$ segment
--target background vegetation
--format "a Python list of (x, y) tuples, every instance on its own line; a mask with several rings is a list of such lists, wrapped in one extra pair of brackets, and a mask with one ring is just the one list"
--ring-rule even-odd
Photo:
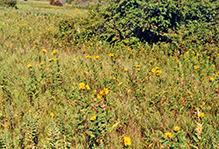
[[(0, 148), (219, 148), (219, 117), (218, 113), (219, 105), (219, 84), (218, 15), (218, 1), (193, 1), (189, 4), (175, 1), (156, 2), (152, 1), (129, 1), (123, 0), (93, 5), (86, 9), (73, 8), (69, 5), (62, 7), (52, 6), (44, 2), (28, 1), (18, 1), (17, 9), (0, 7), (0, 40), (0, 73), (0, 133)], [(171, 21), (172, 16), (180, 14), (184, 17)], [(145, 16), (148, 20), (144, 25)], [(139, 18), (140, 24), (136, 24)], [(147, 39), (150, 34), (151, 38)]]
[(0, 5), (1, 5), (9, 7), (15, 7), (17, 3), (17, 0), (0, 0)]

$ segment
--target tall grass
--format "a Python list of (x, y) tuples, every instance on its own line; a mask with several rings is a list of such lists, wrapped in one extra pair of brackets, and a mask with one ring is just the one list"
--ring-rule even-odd
[[(113, 47), (103, 42), (93, 41), (79, 45), (65, 45), (54, 38), (55, 34), (59, 29), (57, 25), (61, 19), (68, 19), (70, 14), (66, 10), (66, 15), (57, 13), (55, 8), (56, 13), (48, 12), (45, 8), (40, 11), (32, 11), (25, 9), (16, 10), (10, 9), (0, 9), (0, 16), (1, 20), (0, 25), (0, 49), (0, 100), (1, 104), (0, 109), (0, 148), (109, 148), (209, 148), (219, 148), (219, 126), (218, 103), (219, 88), (218, 84), (219, 78), (219, 52), (212, 53), (211, 57), (204, 52), (199, 52), (198, 48), (189, 50), (183, 55), (173, 54), (169, 56), (166, 52), (170, 46), (162, 43), (151, 45), (140, 45), (135, 50), (128, 47)], [(71, 17), (82, 14), (72, 13)], [(209, 50), (216, 45), (208, 45)]]

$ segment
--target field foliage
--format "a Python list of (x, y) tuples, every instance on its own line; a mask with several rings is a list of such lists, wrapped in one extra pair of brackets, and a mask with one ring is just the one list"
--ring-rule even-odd
[(114, 0), (107, 3), (103, 2), (96, 5), (92, 5), (87, 9), (80, 9), (76, 8), (66, 9), (38, 2), (30, 4), (18, 1), (17, 9), (0, 7), (0, 48), (0, 148), (127, 148), (189, 148), (194, 149), (219, 148), (219, 81), (218, 16), (218, 1), (193, 1), (186, 3), (182, 1), (128, 1), (124, 0), (118, 1)]
[(17, 1), (18, 0), (0, 0), (0, 5), (2, 5), (8, 7), (16, 7)]
[[(58, 35), (66, 39), (75, 43), (82, 43), (91, 39), (106, 41), (118, 45), (134, 46), (140, 42), (146, 42), (150, 43), (165, 42), (173, 43), (176, 48), (185, 48), (177, 45), (182, 42), (177, 40), (174, 35), (183, 32), (187, 33), (182, 38), (190, 38), (193, 43), (197, 39), (191, 39), (197, 32), (196, 30), (204, 30), (204, 34), (198, 31), (199, 40), (202, 39), (209, 43), (213, 38), (218, 40), (218, 31), (214, 28), (218, 26), (218, 2), (203, 1), (203, 2), (192, 1), (189, 3), (186, 1), (177, 1), (163, 0), (158, 2), (153, 0), (148, 1), (132, 0), (113, 0), (97, 4), (99, 5), (90, 6), (90, 10), (88, 15), (76, 17), (71, 20), (63, 20), (60, 24), (60, 32)], [(206, 36), (205, 32), (209, 32), (209, 30), (213, 30), (214, 35), (210, 37)]]

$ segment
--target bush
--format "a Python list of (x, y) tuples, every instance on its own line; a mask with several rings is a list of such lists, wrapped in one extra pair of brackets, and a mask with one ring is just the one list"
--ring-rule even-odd
[(105, 25), (108, 33), (104, 38), (108, 41), (116, 42), (119, 41), (123, 41), (127, 44), (135, 44), (135, 41), (143, 41), (154, 42), (166, 40), (165, 37), (162, 36), (163, 32), (168, 32), (168, 29), (176, 28), (183, 19), (184, 14), (181, 10), (182, 8), (178, 6), (175, 2), (171, 1), (165, 1), (157, 3), (152, 2), (146, 2), (139, 0), (126, 0), (120, 1), (116, 0), (112, 0), (109, 5), (107, 5), (106, 11), (105, 18), (107, 18)]
[[(73, 39), (76, 43), (79, 42), (89, 41), (91, 39), (104, 40), (112, 44), (121, 43), (127, 45), (134, 45), (138, 42), (144, 42), (155, 43), (159, 41), (163, 42), (171, 42), (171, 39), (169, 39), (165, 36), (172, 30), (177, 30), (181, 26), (188, 24), (197, 24), (197, 22), (200, 24), (204, 22), (213, 23), (217, 20), (216, 17), (218, 14), (218, 3), (213, 1), (214, 2), (209, 2), (208, 0), (200, 2), (194, 0), (188, 3), (183, 1), (163, 0), (158, 2), (153, 0), (146, 1), (140, 0), (113, 0), (104, 3), (104, 5), (99, 4), (90, 8), (89, 14), (85, 17), (73, 18), (71, 22), (71, 20), (65, 20), (60, 23), (60, 31), (62, 37), (67, 36), (69, 40)], [(67, 25), (72, 23), (72, 26)], [(64, 25), (64, 29), (62, 28)]]
[(9, 7), (16, 7), (17, 1), (18, 0), (0, 0), (0, 5), (3, 5)]

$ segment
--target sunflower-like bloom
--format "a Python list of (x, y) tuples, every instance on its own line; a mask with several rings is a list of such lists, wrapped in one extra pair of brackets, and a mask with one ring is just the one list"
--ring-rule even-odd
[(83, 82), (79, 84), (79, 90), (84, 89), (85, 89), (85, 82), (84, 84)]
[(31, 68), (33, 66), (30, 64), (28, 64), (28, 68)]
[(165, 137), (172, 138), (173, 136), (174, 135), (170, 132), (166, 132), (168, 133), (165, 133)]
[(92, 116), (91, 118), (91, 122), (92, 121), (96, 120), (96, 116)]
[(130, 146), (131, 144), (131, 138), (127, 137), (125, 137), (120, 141), (123, 142), (125, 146)]
[(47, 53), (47, 50), (46, 49), (42, 49), (40, 53), (40, 54), (45, 53)]
[(175, 128), (174, 126), (174, 131), (179, 131), (180, 129), (180, 127), (176, 126)]

